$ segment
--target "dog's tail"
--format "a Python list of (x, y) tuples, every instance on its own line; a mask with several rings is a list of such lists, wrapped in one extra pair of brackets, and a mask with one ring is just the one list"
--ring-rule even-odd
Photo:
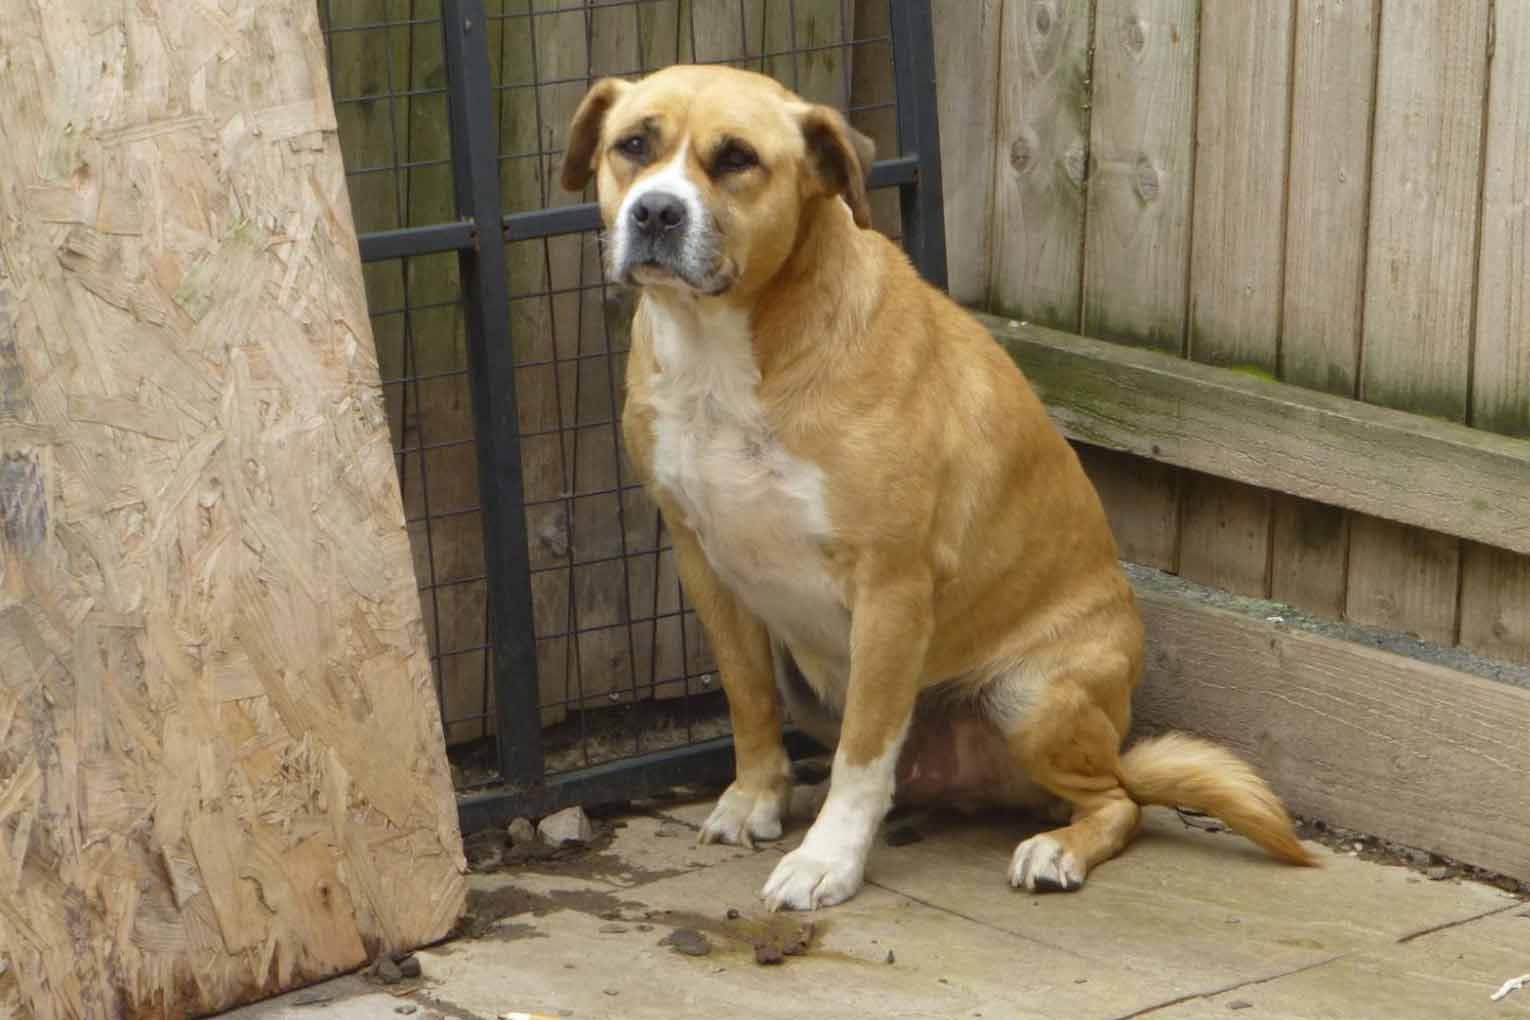
[(1170, 733), (1137, 741), (1120, 759), (1120, 779), (1129, 796), (1139, 804), (1186, 808), (1214, 816), (1279, 859), (1295, 864), (1311, 865), (1316, 863), (1298, 839), (1288, 813), (1277, 796), (1249, 764), (1222, 746), (1185, 734)]

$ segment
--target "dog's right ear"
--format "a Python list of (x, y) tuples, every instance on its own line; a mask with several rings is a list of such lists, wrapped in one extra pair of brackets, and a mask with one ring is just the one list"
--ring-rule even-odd
[(581, 191), (587, 184), (594, 170), (594, 158), (601, 134), (605, 117), (610, 108), (632, 85), (623, 79), (603, 78), (594, 83), (576, 111), (570, 129), (561, 168), (561, 184), (568, 191)]

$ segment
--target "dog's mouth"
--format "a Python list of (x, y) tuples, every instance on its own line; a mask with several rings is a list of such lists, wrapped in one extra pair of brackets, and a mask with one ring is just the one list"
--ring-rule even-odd
[(624, 271), (617, 275), (621, 282), (634, 286), (679, 287), (707, 297), (720, 296), (731, 288), (737, 277), (736, 267), (731, 259), (723, 258), (699, 273), (693, 268), (675, 265), (665, 260), (649, 259), (637, 262), (629, 261)]

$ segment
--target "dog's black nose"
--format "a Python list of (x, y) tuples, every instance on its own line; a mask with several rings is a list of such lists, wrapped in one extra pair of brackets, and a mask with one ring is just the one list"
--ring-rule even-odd
[(643, 234), (656, 237), (681, 227), (687, 219), (685, 204), (673, 194), (656, 191), (651, 191), (637, 198), (632, 207), (630, 215), (636, 228)]

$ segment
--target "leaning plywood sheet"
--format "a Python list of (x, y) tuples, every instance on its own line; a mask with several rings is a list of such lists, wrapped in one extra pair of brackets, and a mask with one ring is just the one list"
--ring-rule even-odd
[(453, 926), (464, 897), (461, 853), (323, 60), (312, 0), (134, 3), (0, 1), (0, 455), (0, 1015), (176, 1017), (215, 1009), (361, 964), (372, 951), (432, 941)]

